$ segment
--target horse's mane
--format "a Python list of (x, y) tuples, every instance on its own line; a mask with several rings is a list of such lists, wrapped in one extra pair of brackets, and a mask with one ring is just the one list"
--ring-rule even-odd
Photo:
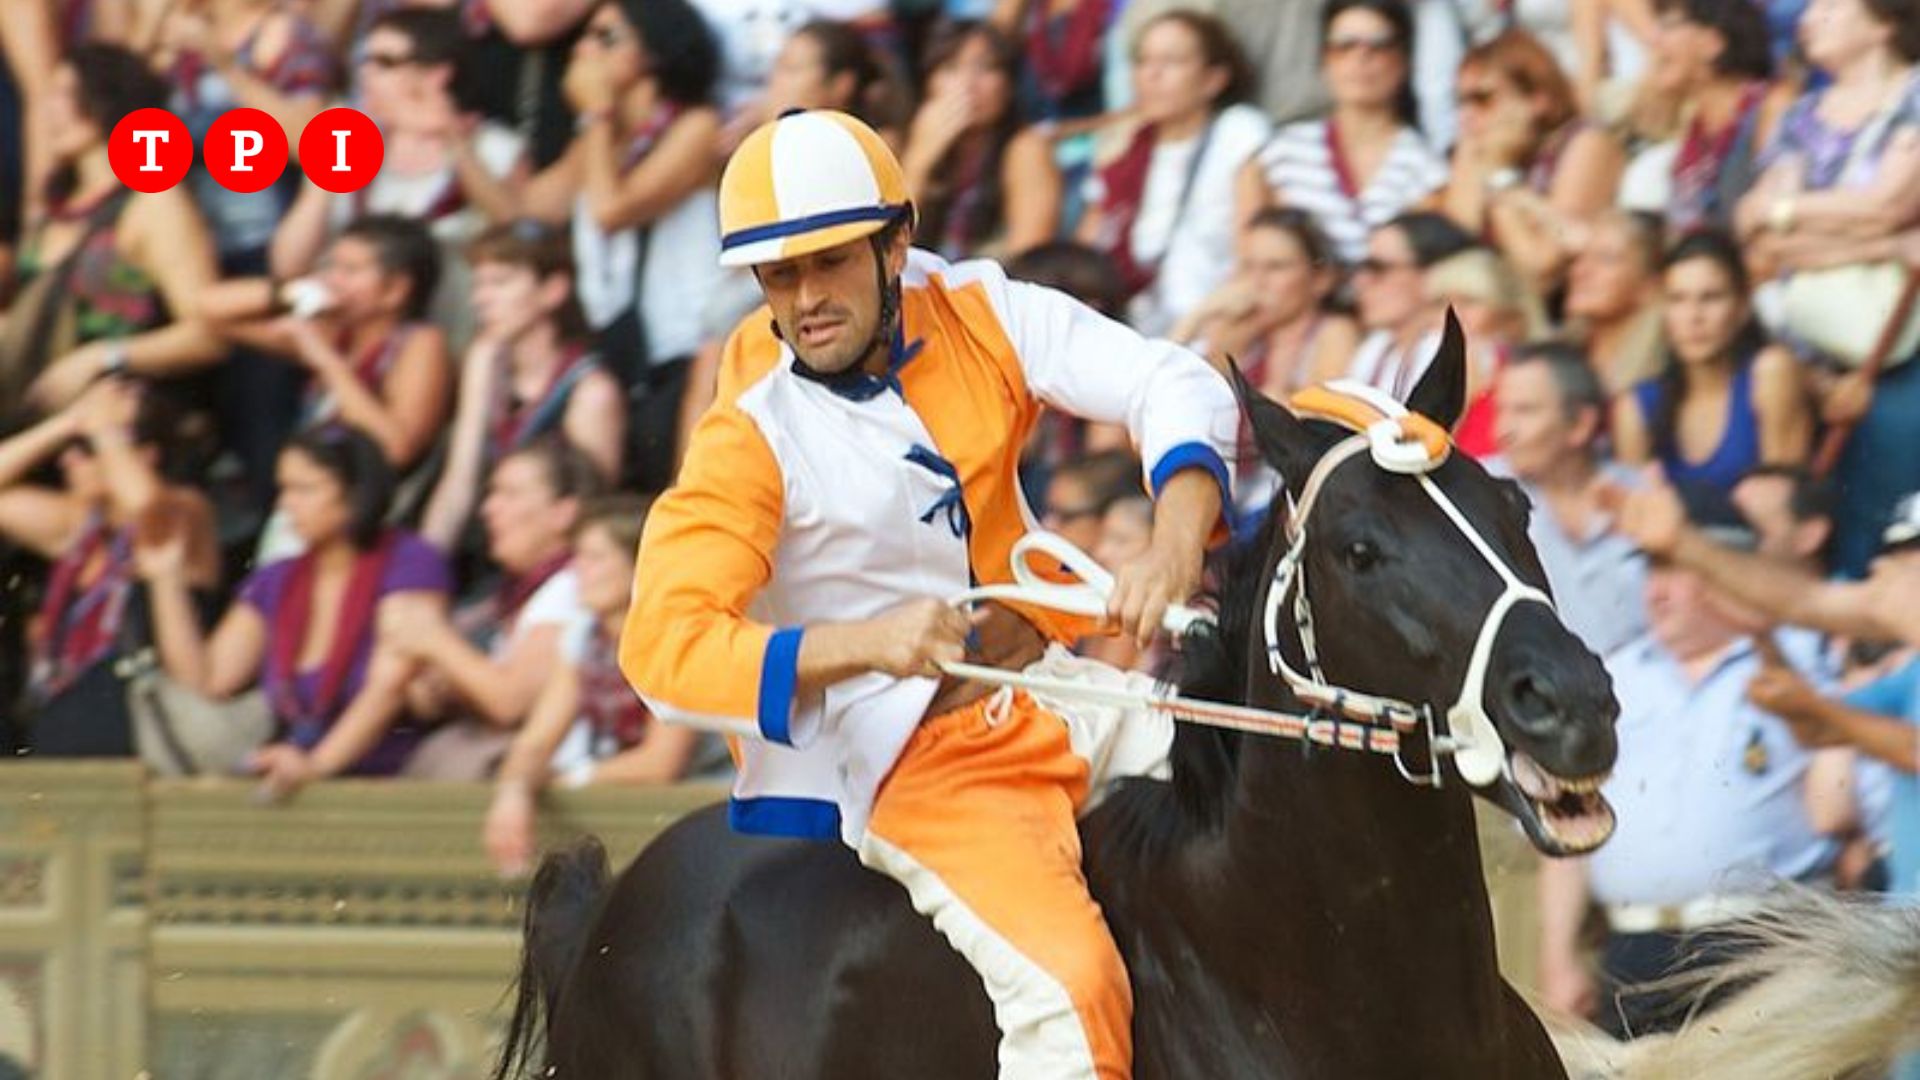
[[(1238, 733), (1191, 724), (1177, 724), (1171, 755), (1171, 783), (1143, 779), (1125, 781), (1110, 795), (1102, 811), (1100, 846), (1110, 852), (1124, 851), (1134, 858), (1161, 854), (1199, 835), (1215, 832), (1223, 822), (1236, 775), (1242, 738)], [(1262, 597), (1267, 558), (1283, 513), (1274, 511), (1253, 539), (1228, 549), (1210, 559), (1209, 577), (1216, 582), (1219, 607), (1215, 629), (1191, 634), (1184, 640), (1171, 682), (1186, 696), (1229, 703), (1243, 703), (1248, 682), (1247, 665), (1254, 623)]]

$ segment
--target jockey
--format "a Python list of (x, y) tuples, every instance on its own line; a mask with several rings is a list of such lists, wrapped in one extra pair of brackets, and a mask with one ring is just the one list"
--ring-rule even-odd
[(1143, 640), (1199, 586), (1205, 547), (1221, 536), (1238, 413), (1229, 384), (1196, 355), (1137, 335), (1058, 292), (1010, 280), (994, 262), (950, 263), (909, 247), (915, 216), (899, 162), (871, 128), (837, 111), (792, 112), (755, 130), (731, 157), (719, 187), (723, 265), (751, 268), (769, 304), (734, 331), (723, 354), (717, 400), (695, 429), (678, 482), (651, 509), (619, 655), (624, 672), (659, 717), (738, 736), (733, 827), (753, 833), (845, 840), (867, 866), (894, 878), (984, 981), (1001, 1033), (1000, 1076), (1020, 1080), (1118, 1080), (1131, 1074), (1131, 994), (1120, 955), (1083, 875), (1076, 817), (1109, 774), (1163, 773), (1172, 724), (1163, 718), (1115, 720), (942, 678), (941, 662), (963, 660), (1095, 680), (1124, 678), (1059, 648), (1094, 627), (1051, 610), (988, 606), (969, 618), (945, 602), (976, 584), (1010, 582), (1009, 552), (1033, 521), (1017, 485), (1017, 458), (1044, 406), (1129, 429), (1157, 501), (1150, 552), (1116, 571), (1108, 621)]

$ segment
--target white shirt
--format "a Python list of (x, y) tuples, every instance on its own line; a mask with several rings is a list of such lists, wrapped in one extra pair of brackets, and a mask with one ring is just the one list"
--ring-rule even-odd
[(1364, 257), (1369, 233), (1422, 201), (1448, 181), (1448, 167), (1415, 131), (1403, 127), (1364, 189), (1352, 196), (1342, 189), (1329, 145), (1327, 120), (1308, 120), (1283, 127), (1258, 153), (1267, 182), (1284, 204), (1308, 212), (1333, 244), (1341, 260), (1352, 264)]
[(1236, 104), (1219, 113), (1206, 140), (1205, 155), (1195, 171), (1194, 156), (1200, 149), (1201, 137), (1156, 145), (1131, 235), (1132, 256), (1142, 265), (1160, 261), (1155, 281), (1134, 300), (1130, 314), (1133, 325), (1147, 336), (1161, 336), (1222, 283), (1231, 271), (1235, 246), (1234, 193), (1237, 170), (1266, 142), (1271, 126), (1264, 113), (1249, 105)]
[[(1750, 641), (1735, 641), (1697, 682), (1649, 635), (1613, 655), (1606, 662), (1622, 712), (1617, 727), (1620, 754), (1603, 792), (1616, 811), (1618, 825), (1610, 841), (1590, 857), (1592, 894), (1603, 904), (1679, 904), (1714, 895), (1749, 895), (1765, 891), (1781, 879), (1805, 881), (1827, 870), (1836, 849), (1831, 840), (1814, 832), (1804, 802), (1804, 780), (1811, 758), (1780, 720), (1745, 701), (1745, 689), (1760, 665)], [(1781, 635), (1782, 646), (1796, 656), (1804, 651), (1807, 635)]]
[[(607, 234), (594, 222), (583, 194), (576, 204), (572, 225), (577, 294), (589, 322), (596, 330), (608, 326), (637, 301), (640, 307), (654, 364), (691, 356), (704, 341), (702, 316), (709, 296), (721, 279), (716, 189), (709, 187), (692, 192), (673, 208), (644, 226)], [(641, 266), (640, 235), (647, 232), (647, 249)]]
[(502, 658), (529, 633), (544, 626), (557, 626), (560, 632), (557, 660), (569, 665), (577, 664), (583, 655), (592, 630), (594, 617), (580, 600), (578, 574), (569, 566), (555, 574), (545, 582), (526, 600), (508, 633), (496, 637), (492, 651), (495, 660)]

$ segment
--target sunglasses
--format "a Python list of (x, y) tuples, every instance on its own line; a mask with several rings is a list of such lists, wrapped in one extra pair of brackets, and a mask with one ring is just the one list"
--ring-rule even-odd
[(1360, 35), (1355, 34), (1343, 34), (1330, 37), (1325, 41), (1325, 48), (1328, 53), (1336, 55), (1344, 55), (1357, 52), (1365, 52), (1379, 54), (1397, 51), (1400, 47), (1399, 39), (1395, 35), (1389, 34)]
[(1461, 106), (1472, 108), (1485, 108), (1498, 98), (1499, 94), (1497, 90), (1481, 88), (1461, 92), (1457, 95), (1457, 99)]

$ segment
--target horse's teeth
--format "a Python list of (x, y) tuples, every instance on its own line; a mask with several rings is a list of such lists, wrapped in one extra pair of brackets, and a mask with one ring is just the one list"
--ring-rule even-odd
[(1512, 772), (1515, 783), (1530, 797), (1542, 801), (1551, 801), (1558, 798), (1562, 789), (1561, 784), (1524, 754), (1515, 754), (1512, 759)]

